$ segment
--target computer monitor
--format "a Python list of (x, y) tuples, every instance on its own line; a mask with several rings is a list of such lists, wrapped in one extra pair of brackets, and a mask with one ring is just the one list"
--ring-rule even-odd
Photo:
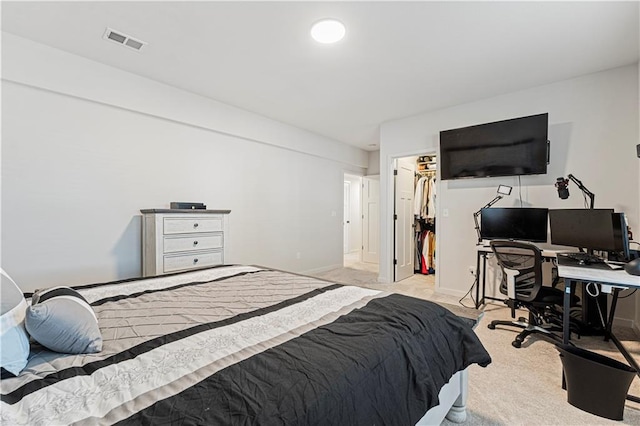
[(517, 240), (535, 242), (546, 242), (547, 238), (548, 208), (486, 208), (481, 210), (481, 239), (500, 239)]
[(549, 217), (551, 236), (551, 243), (555, 245), (568, 246), (592, 250), (615, 251), (621, 247), (621, 243), (617, 242), (614, 233), (614, 209), (558, 209), (560, 210), (549, 210)]

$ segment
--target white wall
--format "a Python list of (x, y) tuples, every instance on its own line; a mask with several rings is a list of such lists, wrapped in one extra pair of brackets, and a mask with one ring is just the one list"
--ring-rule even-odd
[(2, 33), (2, 265), (26, 291), (57, 284), (76, 284), (138, 276), (141, 272), (140, 208), (167, 208), (170, 201), (199, 201), (214, 209), (230, 209), (230, 262), (258, 264), (302, 272), (321, 270), (342, 265), (342, 192), (344, 171), (362, 174), (367, 166), (367, 153), (311, 133), (52, 48)]
[[(579, 191), (574, 185), (570, 187), (571, 195), (568, 200), (560, 200), (553, 185), (557, 177), (572, 173), (596, 194), (596, 207), (611, 207), (625, 212), (636, 235), (640, 234), (638, 179), (639, 163), (635, 155), (635, 145), (638, 141), (638, 65), (632, 65), (483, 100), (385, 123), (381, 127), (381, 249), (380, 280), (388, 282), (391, 277), (391, 256), (393, 244), (391, 158), (438, 149), (439, 132), (443, 130), (545, 112), (549, 113), (549, 138), (551, 142), (551, 163), (546, 175), (521, 177), (523, 206), (558, 208), (578, 208), (584, 206)], [(514, 185), (513, 195), (500, 201), (499, 207), (520, 206), (517, 177), (441, 181), (438, 188), (438, 224), (436, 284), (438, 291), (463, 296), (473, 283), (466, 267), (475, 264), (475, 235), (472, 213), (493, 198), (498, 184)], [(442, 209), (448, 209), (449, 217), (442, 217)], [(622, 306), (618, 313), (624, 315), (625, 310)]]
[(376, 151), (372, 151), (368, 152), (368, 164), (367, 175), (380, 175), (380, 151), (378, 150)]

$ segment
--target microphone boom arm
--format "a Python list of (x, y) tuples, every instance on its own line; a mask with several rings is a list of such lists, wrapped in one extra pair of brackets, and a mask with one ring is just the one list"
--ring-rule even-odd
[(584, 186), (581, 181), (571, 174), (568, 174), (567, 177), (570, 180), (574, 182), (583, 193), (584, 194), (589, 197), (590, 201), (590, 209), (594, 209), (595, 197), (595, 195)]

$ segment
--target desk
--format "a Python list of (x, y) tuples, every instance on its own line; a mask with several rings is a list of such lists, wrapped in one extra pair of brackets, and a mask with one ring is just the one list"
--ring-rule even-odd
[[(503, 301), (504, 299), (487, 296), (485, 295), (486, 287), (486, 262), (488, 254), (492, 253), (491, 247), (488, 245), (476, 245), (477, 258), (476, 261), (476, 272), (478, 281), (476, 287), (475, 308), (478, 309), (481, 305), (485, 304), (485, 299)], [(543, 260), (552, 260), (556, 259), (558, 253), (566, 252), (566, 250), (549, 250), (543, 249), (542, 254)], [(480, 286), (482, 289), (482, 298), (480, 298)]]
[[(589, 297), (584, 285), (581, 293), (582, 315), (581, 320), (590, 332), (586, 333), (601, 334), (603, 332), (600, 328), (600, 318), (598, 312), (599, 310), (606, 318), (607, 312), (606, 294), (597, 298)], [(476, 248), (477, 256), (476, 271), (478, 281), (476, 287), (475, 308), (477, 309), (484, 304), (486, 299), (501, 301), (506, 299), (487, 296), (485, 295), (486, 289), (486, 269), (487, 255), (492, 253), (491, 246), (477, 245)], [(569, 250), (541, 249), (543, 261), (554, 261), (558, 258), (558, 254), (570, 252)], [(576, 279), (571, 281), (574, 283), (580, 279)], [(482, 292), (480, 298), (480, 287)], [(593, 281), (591, 278), (586, 281)]]
[[(565, 279), (563, 318), (563, 343), (568, 345), (570, 337), (570, 318), (569, 314), (570, 304), (571, 285), (576, 281), (596, 282), (601, 284), (601, 291), (614, 294), (608, 318), (605, 329), (605, 340), (611, 339), (630, 365), (637, 370), (640, 377), (640, 367), (622, 344), (612, 332), (612, 326), (619, 293), (622, 289), (633, 288), (640, 288), (640, 276), (636, 276), (628, 274), (622, 269), (614, 270), (605, 265), (576, 266), (576, 262), (562, 257), (558, 259), (558, 275)], [(635, 401), (640, 402), (640, 400), (632, 399)]]

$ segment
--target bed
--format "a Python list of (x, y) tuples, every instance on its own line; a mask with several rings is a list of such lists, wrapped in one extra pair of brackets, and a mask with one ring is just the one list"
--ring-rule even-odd
[(340, 284), (256, 266), (228, 265), (170, 275), (74, 287), (94, 309), (102, 338), (102, 351), (90, 354), (60, 354), (33, 343), (27, 365), (18, 376), (2, 380), (1, 421), (8, 425), (96, 424), (303, 425), (394, 425), (439, 424), (448, 412), (453, 421), (464, 421), (466, 395), (467, 367), (472, 364), (487, 365), (492, 361), (468, 322), (436, 303), (397, 294)]

